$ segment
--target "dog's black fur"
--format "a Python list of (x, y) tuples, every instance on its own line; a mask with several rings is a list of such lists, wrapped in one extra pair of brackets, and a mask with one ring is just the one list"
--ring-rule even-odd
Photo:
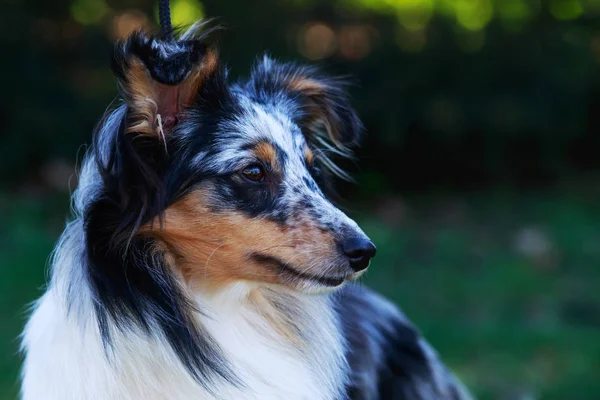
[[(241, 385), (232, 367), (223, 357), (213, 339), (189, 317), (197, 311), (173, 276), (163, 247), (150, 235), (137, 233), (142, 227), (159, 222), (167, 209), (199, 185), (208, 182), (214, 183), (213, 196), (218, 199), (212, 206), (215, 213), (238, 212), (249, 218), (260, 218), (285, 227), (302, 212), (320, 222), (319, 229), (338, 238), (351, 228), (335, 225), (305, 192), (321, 193), (334, 172), (340, 174), (329, 157), (318, 157), (291, 187), (277, 186), (258, 186), (239, 179), (238, 171), (219, 164), (218, 157), (223, 151), (223, 139), (239, 142), (239, 152), (256, 145), (237, 133), (224, 131), (223, 127), (234, 123), (248, 113), (247, 101), (283, 113), (296, 125), (289, 135), (301, 135), (310, 148), (317, 149), (323, 143), (322, 130), (328, 131), (331, 149), (341, 154), (359, 143), (363, 125), (349, 104), (341, 82), (325, 76), (312, 67), (276, 63), (268, 60), (257, 66), (248, 81), (230, 85), (225, 67), (211, 65), (202, 69), (202, 84), (180, 111), (163, 110), (159, 100), (154, 104), (156, 113), (163, 113), (165, 125), (158, 126), (159, 136), (129, 129), (139, 123), (141, 111), (136, 108), (136, 77), (130, 72), (138, 66), (145, 68), (158, 89), (166, 92), (188, 81), (199, 64), (212, 62), (215, 52), (203, 36), (187, 36), (179, 40), (163, 39), (137, 32), (115, 48), (112, 64), (124, 101), (98, 127), (94, 140), (95, 182), (81, 211), (86, 248), (80, 261), (90, 290), (95, 314), (105, 348), (110, 353), (113, 336), (140, 328), (148, 333), (158, 331), (193, 377), (203, 386), (209, 388), (214, 380), (223, 379), (234, 385)], [(333, 296), (350, 369), (346, 396), (350, 399), (467, 399), (467, 395), (418, 332), (398, 310), (368, 289), (348, 284)], [(289, 155), (273, 144), (282, 165)], [(254, 262), (271, 262), (273, 258), (252, 254)], [(75, 292), (81, 282), (73, 281), (69, 290)], [(316, 117), (327, 125), (317, 126)]]

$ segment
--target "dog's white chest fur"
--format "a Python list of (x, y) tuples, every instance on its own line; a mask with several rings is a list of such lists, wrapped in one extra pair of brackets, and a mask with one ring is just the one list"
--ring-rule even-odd
[(333, 399), (339, 397), (344, 385), (346, 366), (334, 316), (325, 296), (294, 296), (287, 299), (300, 302), (290, 305), (293, 316), (301, 321), (279, 321), (267, 310), (239, 302), (241, 296), (245, 296), (245, 288), (236, 287), (217, 296), (196, 298), (204, 313), (200, 321), (207, 332), (214, 338), (241, 384), (237, 386), (217, 378), (207, 391), (191, 377), (165, 342), (159, 338), (149, 339), (134, 335), (121, 335), (114, 342), (114, 347), (107, 361), (95, 321), (90, 317), (82, 326), (82, 321), (66, 317), (62, 301), (52, 289), (42, 298), (25, 331), (24, 342), (27, 358), (24, 368), (23, 400), (141, 400), (252, 399)]

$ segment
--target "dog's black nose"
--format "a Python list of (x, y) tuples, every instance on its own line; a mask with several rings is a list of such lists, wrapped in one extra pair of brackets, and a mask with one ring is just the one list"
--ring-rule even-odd
[(347, 256), (351, 267), (355, 272), (361, 271), (368, 267), (370, 259), (374, 257), (376, 253), (376, 247), (370, 240), (365, 237), (351, 237), (342, 242), (341, 246), (344, 254)]

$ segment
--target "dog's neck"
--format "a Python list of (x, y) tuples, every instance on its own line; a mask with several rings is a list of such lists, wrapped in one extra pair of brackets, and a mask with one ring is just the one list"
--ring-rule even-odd
[[(239, 282), (216, 292), (196, 290), (196, 302), (201, 311), (198, 315), (199, 323), (215, 339), (236, 375), (254, 392), (258, 393), (259, 398), (291, 398), (330, 399), (339, 397), (345, 383), (346, 369), (343, 344), (330, 298), (326, 295), (305, 295), (279, 287), (267, 287), (245, 282)], [(269, 390), (275, 390), (279, 395), (270, 397)]]

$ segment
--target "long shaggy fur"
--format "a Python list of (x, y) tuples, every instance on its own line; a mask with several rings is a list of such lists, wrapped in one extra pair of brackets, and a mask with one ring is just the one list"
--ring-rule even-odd
[[(247, 80), (231, 84), (214, 48), (204, 36), (192, 31), (173, 41), (138, 32), (115, 47), (112, 65), (123, 101), (100, 122), (81, 170), (79, 187), (73, 196), (74, 213), (54, 251), (51, 284), (38, 302), (23, 334), (24, 363), (22, 389), (23, 400), (263, 399), (467, 399), (468, 395), (405, 316), (387, 301), (367, 289), (348, 283), (362, 274), (375, 250), (358, 226), (330, 202), (323, 191), (331, 175), (346, 176), (334, 163), (336, 156), (346, 156), (359, 142), (363, 124), (350, 106), (341, 81), (327, 77), (312, 67), (278, 63), (267, 57), (260, 59)], [(358, 260), (345, 249), (349, 240), (369, 244)]]

